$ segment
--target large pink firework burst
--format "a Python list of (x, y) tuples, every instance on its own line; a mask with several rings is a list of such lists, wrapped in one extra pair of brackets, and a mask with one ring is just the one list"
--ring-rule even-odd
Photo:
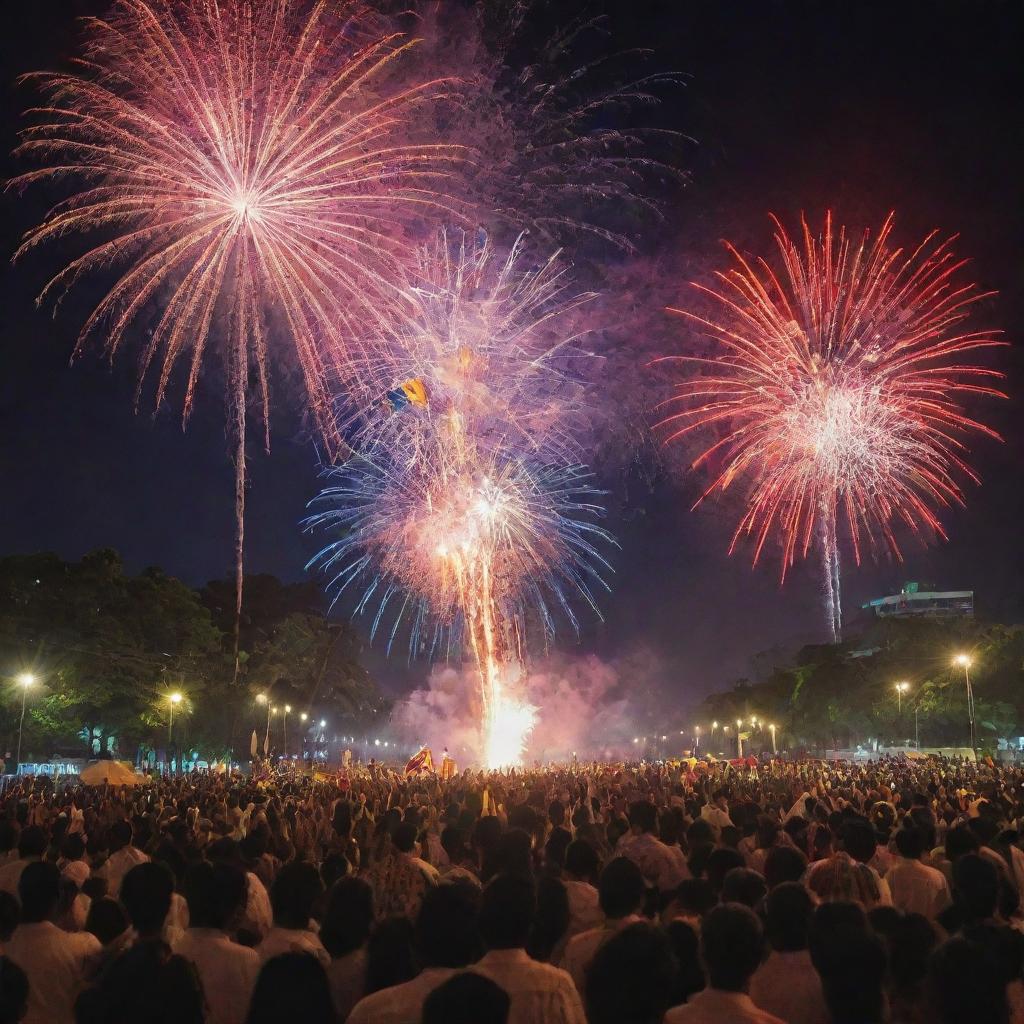
[(829, 214), (819, 237), (803, 222), (802, 238), (795, 241), (775, 219), (781, 273), (762, 260), (751, 263), (729, 245), (736, 266), (718, 274), (719, 289), (695, 285), (721, 313), (713, 318), (689, 310), (673, 309), (708, 330), (720, 349), (711, 355), (671, 357), (703, 371), (679, 382), (662, 424), (670, 441), (711, 430), (718, 437), (693, 460), (692, 467), (715, 464), (714, 476), (698, 501), (741, 480), (747, 488), (745, 508), (733, 536), (730, 553), (745, 536), (753, 539), (755, 565), (771, 537), (780, 539), (782, 580), (798, 556), (805, 558), (817, 537), (823, 558), (830, 629), (837, 640), (840, 632), (839, 546), (846, 538), (859, 565), (865, 548), (873, 555), (884, 549), (901, 558), (897, 529), (900, 524), (914, 534), (944, 537), (941, 510), (964, 501), (959, 479), (978, 480), (967, 461), (966, 435), (999, 435), (967, 413), (962, 401), (976, 395), (1006, 397), (989, 383), (1003, 374), (971, 363), (968, 353), (1004, 344), (993, 331), (967, 329), (964, 321), (985, 294), (960, 278), (964, 264), (934, 232), (912, 251), (891, 246), (892, 214), (874, 239), (852, 240), (843, 227), (835, 231)]
[(37, 123), (25, 130), (19, 151), (45, 164), (15, 180), (14, 185), (70, 179), (78, 188), (28, 233), (17, 255), (75, 233), (89, 236), (89, 248), (47, 283), (40, 300), (62, 292), (90, 273), (117, 267), (120, 276), (83, 325), (76, 352), (96, 336), (111, 358), (122, 347), (131, 326), (145, 319), (152, 325), (141, 354), (140, 392), (149, 369), (157, 366), (156, 403), (161, 403), (176, 365), (187, 363), (184, 411), (187, 420), (206, 350), (215, 339), (224, 355), (235, 447), (238, 603), (241, 596), (247, 400), (252, 392), (262, 415), (268, 447), (268, 353), (278, 332), (290, 337), (314, 420), (330, 446), (339, 442), (328, 386), (358, 338), (401, 297), (393, 285), (402, 228), (423, 209), (450, 210), (442, 182), (459, 156), (456, 147), (419, 142), (412, 126), (423, 115), (423, 104), (445, 90), (442, 81), (399, 82), (391, 68), (411, 44), (359, 3), (289, 0), (119, 0), (107, 19), (88, 19), (85, 51), (74, 72), (29, 75), (49, 101), (31, 112)]

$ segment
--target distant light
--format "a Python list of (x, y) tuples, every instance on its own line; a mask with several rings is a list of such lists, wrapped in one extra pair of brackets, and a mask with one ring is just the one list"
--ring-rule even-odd
[(181, 693), (176, 691), (170, 694), (168, 698), (171, 704), (177, 705), (181, 702), (183, 698)]
[(25, 687), (32, 686), (36, 680), (35, 674), (27, 672), (19, 675), (17, 678), (19, 684)]
[(321, 719), (319, 724), (321, 728), (325, 728), (326, 726), (326, 721), (322, 719)]
[(265, 704), (269, 701), (267, 695), (263, 693), (258, 693), (255, 698), (256, 702), (261, 704)]
[(290, 705), (286, 704), (284, 707), (284, 710), (285, 714), (291, 713), (292, 709)]
[(973, 660), (965, 653), (959, 653), (954, 660), (956, 664), (962, 667), (967, 668), (971, 666)]
[(381, 741), (379, 739), (375, 739), (374, 741), (374, 745), (376, 746), (380, 746)]
[(300, 714), (300, 720), (304, 722), (308, 719), (308, 714), (304, 712)]

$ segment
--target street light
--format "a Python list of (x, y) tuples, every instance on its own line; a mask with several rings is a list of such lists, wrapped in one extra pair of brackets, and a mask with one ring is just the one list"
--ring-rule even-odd
[(977, 752), (975, 730), (975, 713), (973, 693), (969, 672), (973, 660), (967, 653), (959, 653), (954, 659), (954, 663), (963, 668), (967, 695), (971, 746), (977, 759)]
[(695, 739), (694, 750), (695, 756), (699, 750), (700, 734), (700, 729), (699, 725), (694, 727)]
[(909, 683), (901, 681), (895, 684), (895, 688), (898, 696), (898, 713), (901, 717), (902, 712), (901, 709), (902, 696), (909, 688)]
[(270, 723), (271, 715), (273, 710), (269, 704), (269, 699), (267, 694), (263, 693), (258, 693), (255, 698), (256, 702), (267, 707), (267, 712), (266, 729), (264, 743), (264, 755), (266, 758), (269, 754), (269, 741)]
[(26, 709), (27, 692), (29, 687), (35, 683), (35, 676), (31, 673), (28, 672), (20, 674), (17, 678), (17, 682), (21, 685), (23, 698), (19, 726), (17, 752), (15, 766), (15, 773), (19, 771), (22, 742), (23, 725)]
[(292, 710), (289, 704), (284, 704), (283, 729), (283, 749), (284, 757), (288, 758), (287, 739), (287, 716)]
[(742, 735), (741, 733), (742, 719), (737, 719), (736, 723), (737, 731), (737, 757), (741, 759), (743, 755), (742, 750)]
[(776, 728), (775, 724), (769, 724), (768, 726), (771, 736), (772, 748), (772, 752), (774, 756), (777, 753), (776, 742)]
[(173, 730), (173, 719), (174, 709), (182, 700), (182, 694), (176, 691), (167, 695), (168, 709), (168, 745), (167, 756), (168, 762), (167, 766), (169, 775), (171, 771), (171, 750)]

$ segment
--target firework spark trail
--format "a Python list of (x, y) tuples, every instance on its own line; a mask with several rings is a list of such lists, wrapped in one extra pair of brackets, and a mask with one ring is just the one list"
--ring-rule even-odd
[(817, 535), (822, 551), (830, 629), (837, 640), (841, 624), (839, 534), (844, 533), (858, 565), (865, 547), (875, 557), (882, 549), (902, 558), (895, 530), (901, 524), (917, 535), (946, 537), (939, 517), (944, 507), (964, 503), (958, 476), (979, 482), (966, 460), (965, 436), (976, 432), (998, 439), (997, 433), (966, 413), (961, 401), (975, 396), (1006, 397), (989, 383), (1003, 374), (962, 359), (966, 353), (1005, 344), (992, 332), (967, 330), (962, 323), (986, 294), (959, 280), (964, 262), (953, 255), (951, 239), (939, 243), (934, 232), (909, 253), (891, 246), (892, 214), (874, 240), (851, 241), (844, 229), (834, 230), (830, 214), (818, 239), (804, 221), (801, 242), (794, 241), (775, 220), (782, 273), (761, 259), (753, 265), (730, 246), (736, 267), (717, 274), (719, 290), (696, 285), (722, 312), (713, 320), (689, 310), (674, 310), (706, 328), (723, 351), (715, 355), (670, 357), (705, 370), (678, 384), (663, 425), (670, 441), (718, 427), (722, 434), (693, 460), (692, 467), (715, 462), (714, 477), (697, 502), (741, 479), (748, 483), (746, 506), (732, 539), (730, 554), (744, 536), (753, 537), (755, 565), (772, 535), (781, 540), (782, 581), (798, 555), (805, 558)]
[(269, 447), (268, 310), (283, 322), (301, 368), (307, 404), (329, 448), (342, 441), (333, 417), (330, 384), (362, 335), (378, 336), (378, 322), (403, 295), (393, 287), (399, 261), (398, 230), (423, 210), (452, 212), (442, 185), (461, 153), (457, 147), (417, 143), (411, 129), (424, 104), (445, 91), (441, 80), (395, 85), (388, 76), (412, 43), (384, 29), (362, 3), (285, 0), (119, 0), (109, 20), (88, 19), (86, 48), (74, 74), (44, 73), (28, 76), (49, 97), (49, 105), (30, 111), (39, 122), (25, 130), (18, 151), (46, 164), (15, 179), (14, 186), (71, 178), (81, 184), (72, 196), (57, 204), (27, 235), (16, 256), (75, 232), (101, 238), (47, 283), (39, 301), (72, 287), (92, 272), (122, 267), (117, 281), (83, 325), (75, 354), (98, 334), (111, 358), (120, 350), (128, 329), (156, 305), (160, 309), (140, 361), (139, 392), (154, 361), (159, 364), (155, 400), (159, 407), (176, 365), (188, 362), (183, 418), (187, 421), (210, 338), (223, 335), (236, 468), (237, 604), (241, 602), (247, 400), (253, 390), (264, 420), (264, 444)]

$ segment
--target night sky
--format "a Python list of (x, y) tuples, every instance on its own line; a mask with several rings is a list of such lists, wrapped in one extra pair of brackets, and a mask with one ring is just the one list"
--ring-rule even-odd
[[(689, 263), (712, 267), (725, 261), (718, 240), (727, 236), (753, 251), (769, 253), (768, 210), (794, 224), (801, 210), (816, 219), (829, 206), (851, 226), (876, 226), (891, 208), (898, 212), (896, 240), (912, 243), (933, 227), (961, 235), (957, 252), (971, 256), (973, 278), (1001, 294), (978, 309), (974, 323), (998, 326), (1017, 344), (1024, 319), (1024, 125), (1018, 99), (1024, 92), (1024, 5), (1008, 2), (725, 2), (721, 0), (607, 3), (616, 43), (655, 45), (660, 62), (691, 76), (672, 103), (670, 123), (696, 140), (685, 156), (693, 181), (672, 203), (656, 245), (683, 251)], [(179, 405), (133, 413), (136, 363), (128, 356), (111, 367), (91, 353), (69, 367), (74, 338), (98, 291), (82, 288), (53, 315), (32, 301), (46, 275), (60, 265), (54, 249), (13, 269), (7, 261), (19, 235), (42, 213), (43, 189), (21, 198), (9, 193), (0, 204), (0, 359), (0, 554), (50, 550), (72, 559), (96, 547), (116, 547), (131, 570), (156, 563), (195, 586), (231, 570), (233, 526), (232, 487), (221, 387), (213, 374), (204, 380), (188, 432), (182, 434)], [(653, 658), (651, 685), (686, 701), (748, 673), (750, 656), (769, 647), (825, 639), (815, 564), (800, 567), (780, 591), (775, 563), (751, 572), (747, 554), (725, 557), (730, 522), (722, 509), (688, 513), (693, 481), (679, 489), (662, 478), (651, 489), (633, 480), (614, 527), (622, 543), (604, 625), (588, 629), (578, 650), (613, 659), (641, 650)], [(927, 551), (908, 544), (906, 564), (846, 567), (844, 598), (847, 610), (912, 578), (975, 591), (979, 614), (1014, 622), (1024, 618), (1024, 496), (1020, 405), (1016, 400), (981, 409), (1008, 443), (976, 442), (974, 459), (984, 486), (968, 489), (968, 508), (946, 516), (950, 542)], [(314, 544), (296, 526), (317, 486), (315, 453), (301, 435), (299, 418), (279, 400), (272, 455), (250, 458), (246, 568), (298, 581)], [(22, 108), (32, 96), (13, 81), (22, 72), (54, 65), (75, 49), (74, 15), (103, 10), (103, 4), (50, 0), (6, 5), (0, 20), (0, 75), (4, 83), (0, 175), (18, 171), (9, 157)], [(400, 689), (426, 672), (373, 660), (383, 682)], [(1020, 345), (996, 356), (1012, 393), (1021, 393)]]

